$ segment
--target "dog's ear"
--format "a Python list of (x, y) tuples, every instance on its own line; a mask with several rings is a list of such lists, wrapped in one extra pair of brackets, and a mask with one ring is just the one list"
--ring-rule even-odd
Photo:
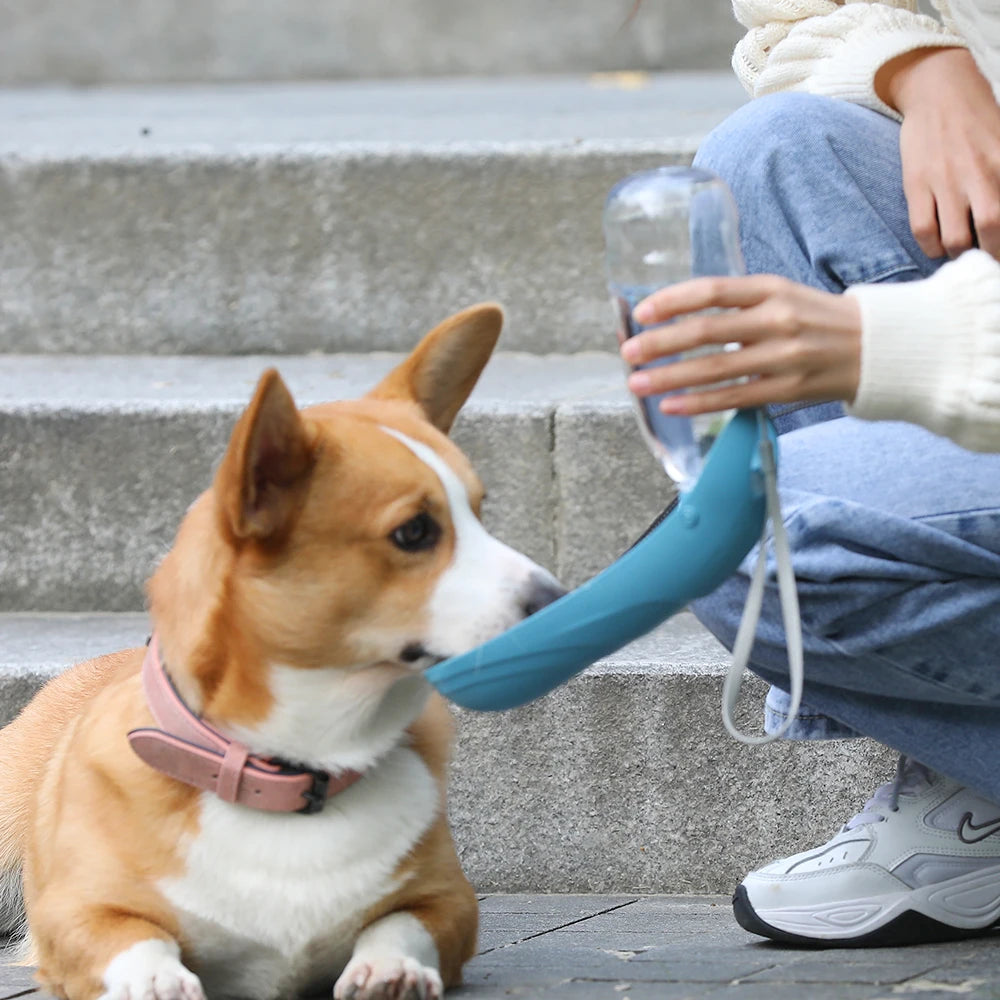
[(425, 336), (406, 360), (394, 370), (367, 395), (372, 398), (409, 400), (418, 404), (430, 422), (446, 433), (471, 392), (491, 355), (501, 331), (504, 317), (500, 306), (492, 302), (471, 307), (448, 318)]
[(253, 399), (237, 423), (215, 478), (214, 490), (219, 511), (225, 523), (236, 538), (275, 539), (282, 536), (299, 508), (314, 461), (312, 438), (285, 384), (275, 369), (269, 369), (260, 378)]

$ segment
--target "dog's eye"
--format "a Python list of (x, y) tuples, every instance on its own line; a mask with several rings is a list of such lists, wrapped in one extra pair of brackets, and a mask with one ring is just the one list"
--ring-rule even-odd
[(422, 513), (417, 515), (398, 527), (391, 533), (390, 538), (394, 545), (404, 551), (411, 552), (427, 550), (433, 547), (440, 538), (441, 531), (439, 526), (429, 514)]

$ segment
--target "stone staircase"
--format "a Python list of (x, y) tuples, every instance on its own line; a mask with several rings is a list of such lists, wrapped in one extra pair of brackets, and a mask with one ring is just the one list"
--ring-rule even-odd
[(724, 69), (740, 32), (727, 3), (691, 3), (686, 0), (545, 0), (507, 0), (502, 5), (481, 0), (287, 0), (35, 0), (5, 0), (0, 12), (0, 85), (68, 83), (82, 85), (175, 82), (216, 82), (419, 77), (431, 75), (499, 76), (539, 73), (551, 74), (627, 69)]
[[(212, 80), (251, 77), (218, 67), (193, 86), (181, 70), (110, 76), (110, 56), (91, 76), (110, 85), (96, 90), (10, 89), (0, 92), (0, 713), (10, 719), (44, 680), (73, 660), (142, 642), (148, 631), (141, 588), (190, 501), (206, 486), (232, 424), (264, 366), (277, 364), (300, 404), (360, 394), (442, 317), (481, 298), (501, 301), (509, 317), (499, 350), (454, 430), (489, 487), (485, 519), (494, 532), (577, 585), (617, 556), (671, 497), (665, 479), (638, 439), (617, 360), (601, 267), (600, 208), (616, 179), (643, 166), (689, 161), (701, 136), (744, 99), (729, 73), (462, 77), (220, 84)], [(451, 810), (469, 876), (482, 891), (726, 892), (749, 865), (817, 839), (849, 815), (887, 764), (886, 754), (868, 744), (784, 745), (751, 751), (730, 741), (718, 720), (721, 679), (729, 656), (689, 615), (682, 615), (537, 703), (504, 715), (460, 713)], [(10, 38), (0, 31), (0, 62), (9, 83), (37, 82), (4, 57)], [(763, 687), (750, 684), (748, 723)]]

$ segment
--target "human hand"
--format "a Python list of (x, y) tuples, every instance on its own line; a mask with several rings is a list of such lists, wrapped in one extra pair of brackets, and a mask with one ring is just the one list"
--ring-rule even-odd
[(903, 114), (900, 139), (904, 192), (908, 207), (911, 228), (920, 247), (928, 257), (956, 257), (976, 244), (1000, 261), (1000, 110), (990, 85), (967, 50), (960, 48), (914, 50), (888, 62), (876, 75), (875, 88), (880, 98)]
[[(632, 314), (640, 325), (671, 324), (650, 328), (622, 343), (621, 355), (628, 364), (639, 367), (663, 357), (711, 345), (740, 344), (739, 349), (714, 353), (630, 374), (627, 387), (639, 397), (745, 378), (746, 382), (719, 388), (706, 388), (663, 399), (659, 405), (663, 413), (688, 415), (799, 400), (854, 399), (860, 376), (861, 318), (857, 302), (850, 297), (817, 290), (774, 275), (699, 278), (661, 289), (639, 303)], [(684, 315), (706, 309), (730, 310), (711, 314)]]

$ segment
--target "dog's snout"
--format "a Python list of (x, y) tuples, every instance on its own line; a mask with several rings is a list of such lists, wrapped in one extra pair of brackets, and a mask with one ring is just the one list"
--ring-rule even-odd
[(568, 591), (557, 582), (547, 577), (534, 579), (531, 584), (522, 605), (526, 617), (530, 616), (564, 595)]

